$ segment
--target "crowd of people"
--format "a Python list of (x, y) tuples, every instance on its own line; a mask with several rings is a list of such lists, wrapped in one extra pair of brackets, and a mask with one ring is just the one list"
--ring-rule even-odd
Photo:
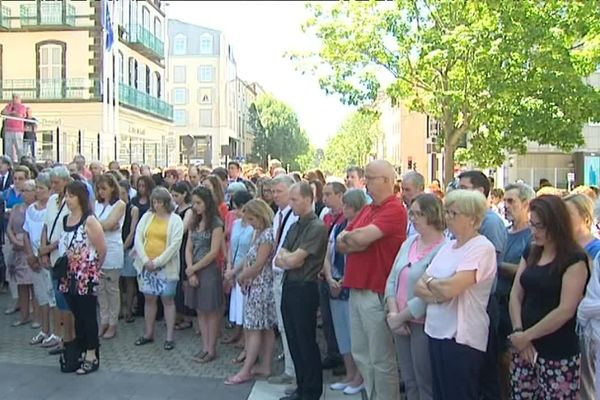
[[(525, 183), (513, 183), (500, 190), (481, 171), (464, 170), (446, 190), (437, 181), (426, 187), (424, 176), (413, 170), (398, 179), (391, 164), (377, 159), (364, 167), (349, 166), (345, 179), (326, 178), (320, 170), (287, 173), (275, 159), (268, 170), (244, 171), (237, 161), (212, 169), (197, 166), (154, 173), (148, 166), (89, 163), (80, 155), (67, 165), (37, 165), (26, 156), (17, 166), (6, 156), (0, 158), (0, 182), (4, 242), (1, 266), (15, 303), (5, 314), (19, 313), (13, 327), (29, 325), (40, 331), (29, 341), (65, 358), (68, 353), (77, 353), (76, 374), (86, 375), (100, 367), (100, 342), (118, 336), (119, 325), (143, 316), (144, 328), (132, 346), (151, 345), (156, 339), (156, 320), (163, 317), (167, 327), (160, 351), (172, 351), (176, 347), (177, 331), (197, 329), (202, 338), (197, 349), (190, 349), (190, 359), (203, 365), (218, 359), (218, 343), (239, 346), (239, 371), (224, 382), (232, 386), (263, 377), (271, 383), (287, 385), (285, 400), (317, 400), (323, 395), (323, 369), (333, 369), (339, 379), (327, 388), (353, 395), (364, 391), (370, 400), (398, 400), (403, 389), (408, 400), (529, 399), (600, 399), (596, 383), (600, 328), (600, 293), (597, 188), (579, 187), (569, 194), (557, 193), (544, 186), (538, 194)], [(282, 359), (285, 372), (273, 377), (275, 359)], [(319, 348), (317, 325), (321, 325), (326, 348)], [(279, 336), (283, 354), (274, 354)]]

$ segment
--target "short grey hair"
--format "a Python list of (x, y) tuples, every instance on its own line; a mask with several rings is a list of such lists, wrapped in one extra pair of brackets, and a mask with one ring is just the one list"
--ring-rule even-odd
[(367, 203), (367, 198), (364, 190), (360, 189), (352, 189), (345, 192), (342, 198), (342, 203), (347, 206), (352, 208), (357, 212), (361, 210)]
[(12, 167), (13, 164), (11, 158), (9, 156), (3, 155), (4, 156), (0, 156), (0, 163), (1, 163), (8, 165), (10, 167)]
[(23, 184), (23, 189), (27, 188), (33, 191), (35, 191), (36, 187), (36, 181), (32, 179), (28, 179), (30, 180), (26, 180)]
[(51, 169), (49, 175), (50, 175), (50, 179), (57, 178), (70, 182), (71, 178), (72, 179), (69, 171), (67, 167), (63, 165), (58, 165), (60, 166), (56, 166)]
[(36, 185), (43, 186), (49, 188), (51, 183), (50, 174), (47, 172), (40, 172), (35, 180)]
[(408, 171), (402, 178), (403, 182), (413, 182), (417, 190), (423, 191), (425, 187), (425, 180), (423, 175), (416, 171)]
[(536, 196), (535, 190), (528, 185), (524, 183), (513, 183), (515, 184), (510, 184), (505, 187), (505, 193), (511, 190), (518, 190), (518, 196), (521, 201), (529, 201), (533, 200)]
[(154, 201), (158, 201), (162, 203), (167, 211), (170, 213), (174, 212), (175, 206), (172, 197), (170, 193), (166, 188), (162, 187), (156, 187), (152, 192), (150, 196), (150, 208), (151, 212), (156, 212), (153, 205)]
[(278, 175), (272, 179), (272, 185), (273, 187), (279, 184), (284, 184), (285, 186), (289, 188), (293, 185), (295, 184), (295, 183), (294, 179), (287, 175)]

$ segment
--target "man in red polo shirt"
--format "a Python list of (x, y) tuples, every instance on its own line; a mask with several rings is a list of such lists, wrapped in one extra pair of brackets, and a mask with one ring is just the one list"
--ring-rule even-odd
[(406, 237), (407, 212), (400, 200), (394, 196), (395, 171), (391, 164), (382, 160), (377, 160), (368, 164), (365, 175), (368, 191), (373, 200), (372, 204), (365, 207), (352, 223), (338, 236), (337, 245), (341, 252), (348, 254), (344, 279), (344, 286), (350, 288), (350, 310), (352, 354), (363, 377), (369, 400), (400, 400), (398, 369), (392, 335), (387, 325), (383, 297), (386, 282), (397, 253)]

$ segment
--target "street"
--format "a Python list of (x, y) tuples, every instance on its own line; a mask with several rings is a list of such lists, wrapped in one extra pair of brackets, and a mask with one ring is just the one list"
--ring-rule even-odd
[[(235, 386), (227, 386), (222, 383), (226, 377), (235, 374), (239, 367), (231, 363), (238, 350), (230, 346), (219, 345), (219, 358), (214, 362), (206, 365), (196, 364), (191, 360), (192, 354), (200, 349), (200, 338), (190, 329), (175, 333), (176, 347), (171, 353), (162, 349), (164, 337), (165, 327), (162, 321), (157, 322), (156, 343), (138, 347), (134, 346), (134, 341), (142, 332), (143, 318), (137, 318), (133, 324), (120, 323), (116, 339), (101, 341), (101, 367), (99, 371), (88, 376), (60, 373), (57, 356), (51, 356), (41, 347), (28, 345), (29, 339), (38, 332), (28, 325), (20, 327), (10, 327), (19, 314), (4, 315), (4, 310), (11, 304), (10, 295), (4, 292), (0, 297), (0, 400), (48, 400), (69, 398), (75, 395), (81, 400), (179, 400), (202, 399), (234, 400), (276, 400), (283, 396), (284, 387), (271, 385), (263, 381)], [(340, 393), (335, 393), (325, 388), (323, 399), (349, 398)], [(281, 362), (274, 361), (275, 374), (280, 373), (282, 366)], [(325, 376), (326, 383), (333, 380), (328, 372)], [(360, 395), (353, 397), (360, 399)]]

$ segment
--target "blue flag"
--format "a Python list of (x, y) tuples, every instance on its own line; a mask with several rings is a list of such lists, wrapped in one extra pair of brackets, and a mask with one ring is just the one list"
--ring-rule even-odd
[(109, 1), (105, 1), (105, 11), (104, 16), (103, 27), (105, 31), (105, 51), (109, 53), (112, 49), (114, 42), (114, 32), (113, 30), (111, 14), (110, 15)]

